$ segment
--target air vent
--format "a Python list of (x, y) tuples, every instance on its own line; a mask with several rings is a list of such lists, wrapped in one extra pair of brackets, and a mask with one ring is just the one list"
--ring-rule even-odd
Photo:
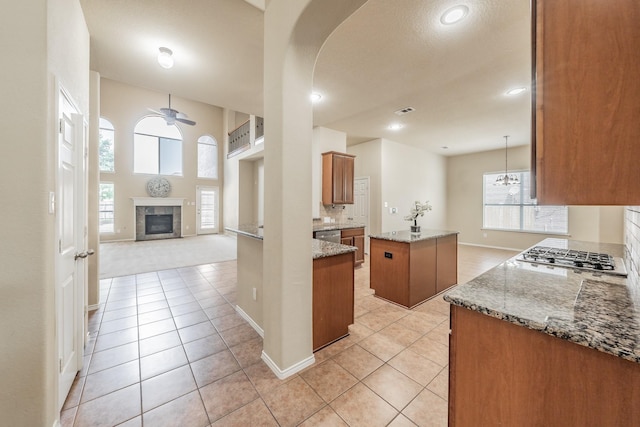
[(415, 111), (415, 108), (411, 107), (406, 107), (393, 112), (397, 115), (401, 116), (405, 114), (410, 113)]

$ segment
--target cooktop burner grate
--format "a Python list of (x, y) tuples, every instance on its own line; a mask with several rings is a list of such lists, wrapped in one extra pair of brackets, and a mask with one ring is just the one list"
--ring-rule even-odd
[(519, 258), (522, 260), (540, 264), (555, 265), (562, 267), (574, 268), (619, 275), (627, 277), (626, 270), (621, 260), (617, 261), (614, 257), (608, 254), (593, 252), (564, 249), (541, 246), (535, 246), (521, 254)]

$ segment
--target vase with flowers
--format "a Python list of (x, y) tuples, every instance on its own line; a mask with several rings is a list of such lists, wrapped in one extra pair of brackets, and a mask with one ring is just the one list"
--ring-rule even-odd
[(430, 205), (428, 201), (422, 203), (419, 201), (415, 201), (413, 206), (410, 211), (410, 214), (404, 217), (404, 220), (413, 221), (413, 223), (410, 227), (412, 233), (420, 233), (420, 226), (417, 225), (417, 216), (424, 216), (424, 213), (432, 210), (432, 206)]

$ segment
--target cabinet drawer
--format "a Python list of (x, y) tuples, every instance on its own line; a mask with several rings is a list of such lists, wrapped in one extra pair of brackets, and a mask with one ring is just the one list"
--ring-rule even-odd
[(343, 229), (341, 230), (341, 234), (342, 238), (356, 236), (363, 236), (364, 234), (364, 228), (354, 228), (352, 229)]

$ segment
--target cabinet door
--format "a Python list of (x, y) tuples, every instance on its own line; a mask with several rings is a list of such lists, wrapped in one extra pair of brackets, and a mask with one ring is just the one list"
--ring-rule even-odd
[(351, 246), (353, 246), (353, 238), (351, 237), (342, 237), (341, 240), (341, 244)]
[(343, 157), (343, 203), (348, 204), (354, 204), (354, 157)]
[(338, 154), (333, 154), (333, 203), (345, 203), (344, 199), (345, 197), (344, 191), (345, 169), (345, 157)]
[(637, 0), (535, 0), (534, 5), (534, 100), (535, 106), (534, 113), (532, 167), (536, 174), (536, 197), (542, 204), (593, 205), (640, 205), (640, 151), (637, 146), (640, 139), (640, 101), (640, 57), (639, 51), (640, 29), (640, 8)]
[(353, 239), (353, 246), (355, 246), (358, 248), (355, 254), (355, 263), (358, 265), (363, 263), (364, 261), (364, 235), (360, 235), (362, 236), (354, 236)]

